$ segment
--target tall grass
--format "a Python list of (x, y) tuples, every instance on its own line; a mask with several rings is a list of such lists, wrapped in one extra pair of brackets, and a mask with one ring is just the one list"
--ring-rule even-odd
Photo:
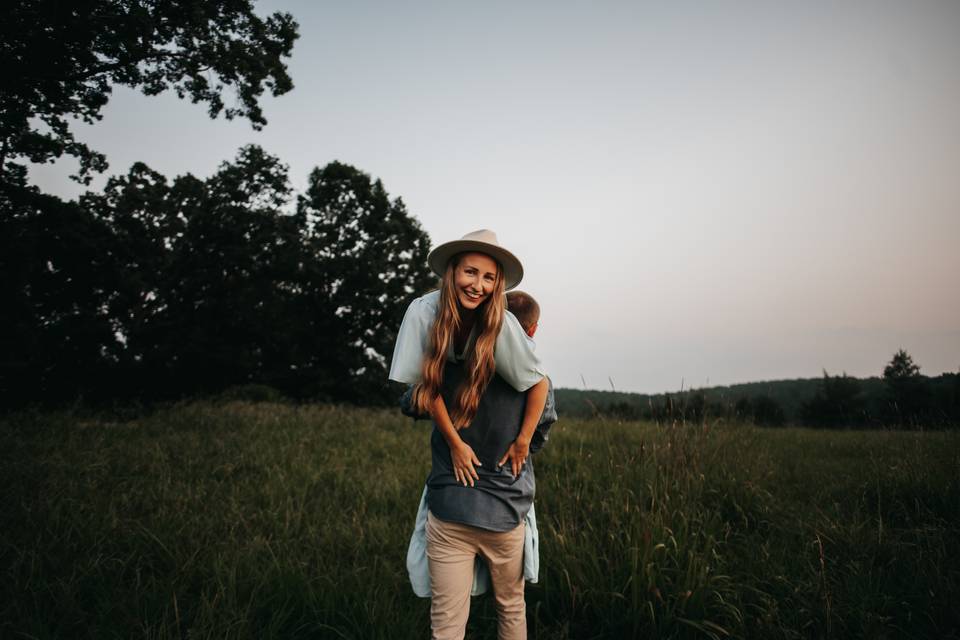
[[(4, 486), (0, 535), (0, 635), (13, 637), (280, 638), (425, 638), (429, 632), (429, 602), (413, 596), (404, 567), (406, 546), (429, 461), (429, 427), (390, 412), (332, 407), (238, 403), (191, 403), (126, 423), (84, 419), (70, 414), (16, 414), (0, 423), (0, 478)], [(960, 437), (955, 433), (766, 431), (744, 426), (669, 426), (595, 420), (558, 422), (547, 448), (535, 457), (541, 542), (541, 583), (527, 587), (528, 617), (533, 638), (960, 638), (960, 485)], [(469, 637), (496, 638), (495, 616), (490, 597), (474, 599)]]

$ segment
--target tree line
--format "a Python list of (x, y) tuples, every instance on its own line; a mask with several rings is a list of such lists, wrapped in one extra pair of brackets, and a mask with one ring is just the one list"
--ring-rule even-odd
[(820, 379), (766, 382), (653, 395), (582, 391), (563, 389), (558, 391), (558, 402), (567, 412), (585, 417), (590, 415), (622, 420), (648, 420), (663, 424), (686, 423), (702, 423), (718, 420), (746, 422), (773, 427), (791, 424), (834, 429), (849, 428), (892, 427), (896, 428), (953, 427), (960, 425), (960, 372), (931, 377), (921, 375), (919, 366), (905, 350), (899, 349), (877, 378), (859, 379), (845, 374), (831, 375), (825, 370)]
[(152, 400), (215, 393), (236, 385), (255, 383), (273, 387), (289, 397), (377, 403), (388, 399), (385, 362), (407, 303), (435, 283), (425, 264), (431, 241), (399, 198), (391, 199), (381, 182), (348, 165), (334, 161), (311, 172), (305, 193), (293, 195), (285, 166), (257, 146), (249, 146), (205, 181), (189, 174), (170, 179), (138, 163), (126, 175), (111, 178), (102, 193), (89, 192), (72, 203), (28, 189), (5, 189), (0, 220), (0, 263), (4, 276), (0, 291), (5, 301), (0, 330), (0, 392), (5, 407), (31, 402), (60, 403), (81, 398), (96, 402), (118, 399)]

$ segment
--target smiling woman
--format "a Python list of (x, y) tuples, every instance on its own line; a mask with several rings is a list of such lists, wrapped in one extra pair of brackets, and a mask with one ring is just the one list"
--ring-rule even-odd
[(532, 466), (528, 461), (532, 435), (544, 411), (549, 386), (531, 342), (515, 317), (506, 310), (505, 290), (516, 286), (524, 274), (520, 260), (500, 245), (493, 231), (481, 230), (435, 248), (427, 259), (433, 271), (441, 277), (441, 288), (411, 302), (398, 334), (389, 378), (414, 385), (413, 402), (416, 413), (431, 415), (435, 425), (431, 439), (432, 465), (424, 498), (429, 510), (424, 519), (431, 599), (431, 622), (434, 638), (462, 638), (469, 613), (469, 598), (476, 555), (485, 558), (494, 590), (501, 638), (526, 638), (524, 579), (528, 540), (536, 536), (535, 521), (530, 521), (535, 487)]

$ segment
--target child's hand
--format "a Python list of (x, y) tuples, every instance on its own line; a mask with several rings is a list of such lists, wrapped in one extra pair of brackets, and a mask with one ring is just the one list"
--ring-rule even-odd
[(480, 479), (474, 466), (482, 466), (481, 463), (470, 446), (462, 441), (457, 446), (451, 448), (451, 458), (456, 480), (466, 486), (469, 481), (469, 486), (474, 487), (474, 480)]
[(507, 460), (511, 460), (512, 475), (516, 478), (519, 474), (529, 454), (529, 442), (520, 438), (513, 442), (508, 450), (498, 463), (498, 467), (502, 467)]

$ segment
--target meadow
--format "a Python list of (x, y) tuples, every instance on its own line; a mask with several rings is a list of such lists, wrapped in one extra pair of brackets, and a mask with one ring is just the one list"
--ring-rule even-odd
[[(14, 638), (423, 638), (429, 635), (429, 601), (415, 597), (406, 578), (405, 555), (418, 499), (429, 465), (429, 426), (391, 411), (284, 403), (192, 402), (129, 420), (95, 418), (72, 412), (21, 412), (0, 418), (0, 478), (3, 486), (0, 535), (0, 636)], [(960, 638), (960, 432), (772, 430), (727, 423), (660, 425), (599, 419), (569, 421), (561, 416), (545, 449), (534, 457), (541, 547), (540, 582), (526, 586), (530, 638)], [(492, 599), (474, 598), (468, 638), (496, 638)]]

